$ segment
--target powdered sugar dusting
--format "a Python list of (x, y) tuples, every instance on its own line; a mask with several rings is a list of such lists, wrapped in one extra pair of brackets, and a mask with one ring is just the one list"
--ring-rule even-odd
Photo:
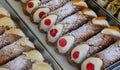
[(62, 7), (50, 13), (50, 14), (54, 14), (58, 16), (57, 22), (59, 22), (67, 16), (71, 14), (76, 12), (75, 8), (77, 7), (73, 6), (72, 1), (71, 1), (67, 3)]
[(18, 57), (12, 61), (11, 61), (6, 64), (2, 66), (8, 68), (11, 70), (25, 70), (29, 69), (32, 65), (31, 61), (28, 59), (23, 55)]
[[(77, 14), (72, 15), (69, 17), (65, 19), (61, 22), (59, 23), (62, 23), (64, 26), (64, 32), (62, 33), (65, 33), (71, 30), (75, 29), (79, 27), (85, 23), (87, 23), (85, 22), (89, 20), (83, 15), (79, 13), (75, 13)], [(71, 22), (71, 20), (72, 20), (72, 21)]]
[(99, 56), (103, 61), (104, 63), (104, 67), (106, 67), (116, 61), (119, 60), (120, 54), (120, 45), (119, 47), (118, 42), (115, 43), (111, 45), (111, 46), (99, 53), (96, 55), (100, 55)]
[(68, 1), (70, 0), (53, 0), (51, 1), (47, 2), (49, 3), (41, 4), (40, 7), (46, 7), (52, 10), (50, 11), (53, 11), (54, 10), (61, 6)]

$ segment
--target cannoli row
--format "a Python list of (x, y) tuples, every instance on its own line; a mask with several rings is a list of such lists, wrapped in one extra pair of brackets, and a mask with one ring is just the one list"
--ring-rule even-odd
[[(96, 13), (90, 9), (88, 8), (84, 8), (80, 13), (80, 11), (66, 18), (62, 21), (58, 23), (57, 24), (52, 26), (49, 30), (47, 35), (46, 42), (50, 45), (54, 45), (55, 43), (59, 38), (61, 36), (71, 31), (76, 29), (84, 24), (86, 24), (90, 19), (91, 21), (90, 16), (92, 17), (96, 17)], [(87, 17), (88, 16), (90, 17)]]
[[(43, 56), (36, 50), (31, 50), (33, 51), (23, 53), (23, 55), (22, 55), (7, 63), (2, 66), (2, 68), (7, 68), (11, 70), (53, 70), (51, 66), (44, 62), (43, 63), (44, 59)], [(22, 65), (19, 65), (20, 64)]]
[(106, 48), (115, 42), (120, 39), (120, 29), (116, 27), (112, 26), (111, 27), (103, 29), (101, 32), (89, 39), (84, 43), (82, 43), (75, 45), (75, 46), (72, 50), (68, 57), (68, 62), (73, 65), (77, 65), (83, 61), (81, 60), (83, 60), (87, 57), (101, 51), (102, 50)]
[[(52, 11), (62, 6), (63, 5), (67, 2), (71, 0), (51, 0), (51, 1), (49, 1), (48, 3), (44, 3), (44, 4), (39, 3), (39, 1), (29, 1), (29, 2), (27, 2), (26, 6), (25, 6), (25, 9), (22, 10), (25, 12), (25, 14), (30, 15), (33, 10), (33, 15), (34, 13), (38, 14), (37, 17), (38, 15), (41, 15), (40, 19), (42, 17), (42, 15), (44, 15), (44, 13), (48, 13), (49, 11)], [(42, 10), (43, 10), (43, 12), (38, 9), (43, 8)], [(39, 14), (38, 12), (42, 12), (42, 13)], [(34, 11), (34, 9), (36, 10)], [(36, 22), (35, 20), (34, 22)], [(45, 8), (45, 9), (44, 9)]]
[(42, 18), (46, 15), (47, 15), (47, 13), (51, 12), (60, 7), (67, 3), (67, 2), (71, 0), (53, 0), (45, 4), (41, 5), (38, 7), (34, 9), (33, 10), (30, 15), (31, 15), (30, 18), (30, 20), (34, 23), (39, 23)]
[(79, 69), (82, 70), (103, 70), (107, 67), (116, 62), (120, 60), (120, 50), (119, 52), (120, 48), (120, 40), (110, 46), (106, 49), (105, 49), (102, 51), (91, 56), (87, 58), (80, 64)]
[(24, 37), (22, 38), (21, 38), (18, 40), (9, 45), (5, 46), (1, 49), (0, 50), (0, 57), (1, 57), (0, 61), (0, 65), (4, 64), (18, 56), (23, 52), (28, 51), (34, 49), (34, 47), (33, 43), (28, 40), (29, 39)]
[(77, 0), (76, 1), (74, 0), (72, 1), (71, 1), (67, 3), (62, 7), (52, 12), (50, 12), (48, 16), (44, 17), (38, 25), (38, 29), (43, 32), (47, 32), (50, 28), (52, 26), (56, 23), (60, 22), (61, 21), (65, 18), (79, 11), (84, 7), (87, 7), (87, 5), (84, 1), (80, 0), (81, 1)]
[(86, 41), (86, 40), (100, 32), (100, 31), (106, 27), (110, 26), (109, 25), (106, 19), (107, 18), (102, 16), (100, 17), (94, 18), (86, 24), (85, 24), (81, 27), (77, 28), (79, 29), (74, 30), (71, 32), (66, 34), (58, 39), (57, 44), (57, 46), (55, 46), (55, 50), (56, 52), (62, 54), (66, 54), (69, 50), (70, 52), (70, 50), (73, 46), (74, 45), (81, 42)]
[(10, 15), (8, 11), (6, 9), (2, 7), (0, 7), (0, 18), (5, 17), (10, 17)]
[(24, 33), (19, 29), (15, 28), (11, 28), (11, 29), (7, 31), (6, 30), (4, 34), (0, 36), (0, 48), (1, 48), (12, 43), (16, 41), (22, 37), (25, 37)]
[(11, 28), (15, 28), (16, 27), (14, 23), (11, 19), (12, 18), (6, 17), (4, 17), (0, 19), (0, 35), (4, 33), (5, 31), (10, 29)]

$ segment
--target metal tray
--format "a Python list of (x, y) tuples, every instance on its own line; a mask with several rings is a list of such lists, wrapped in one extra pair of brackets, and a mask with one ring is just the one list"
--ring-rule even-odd
[(61, 66), (60, 66), (49, 52), (44, 48), (42, 44), (32, 32), (33, 31), (29, 31), (31, 30), (21, 21), (17, 15), (12, 9), (12, 8), (9, 7), (9, 5), (6, 5), (5, 2), (1, 1), (3, 2), (0, 1), (0, 7), (5, 7), (3, 8), (7, 9), (11, 16), (13, 21), (15, 22), (16, 26), (20, 28), (29, 39), (30, 41), (34, 43), (36, 49), (42, 54), (45, 59), (45, 63), (46, 62), (48, 63), (52, 66), (53, 70), (63, 70)]
[(107, 10), (99, 5), (96, 1), (97, 0), (90, 0), (90, 1), (95, 3), (100, 7), (101, 7), (101, 9), (107, 13), (110, 17), (118, 23), (120, 24), (120, 20), (118, 19), (108, 12), (108, 10)]
[[(55, 59), (61, 66), (64, 70), (78, 70), (78, 68), (73, 66), (68, 63), (66, 57), (64, 56), (58, 55), (54, 50), (52, 46), (47, 45), (46, 40), (45, 42), (46, 34), (39, 32), (37, 28), (37, 25), (32, 23), (29, 19), (29, 17), (25, 16), (22, 11), (22, 9), (20, 4), (21, 3), (13, 0), (5, 0), (8, 5), (14, 10), (14, 12), (18, 14), (19, 18), (24, 22), (24, 24), (28, 26), (30, 31), (32, 31), (40, 41), (44, 47), (48, 50)], [(113, 17), (109, 16), (110, 15), (99, 6), (98, 7), (97, 3), (91, 1), (93, 0), (86, 0), (87, 3), (90, 8), (94, 10), (97, 14), (99, 16), (104, 16), (102, 15), (107, 16), (107, 20), (109, 21), (110, 25), (116, 25), (120, 27), (120, 26), (119, 22), (113, 19)]]

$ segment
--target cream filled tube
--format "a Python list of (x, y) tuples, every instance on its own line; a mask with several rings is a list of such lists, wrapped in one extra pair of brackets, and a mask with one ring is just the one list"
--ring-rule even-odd
[(107, 48), (107, 47), (115, 42), (120, 39), (120, 29), (119, 28), (114, 26), (110, 26), (110, 27), (104, 29), (99, 33), (86, 41), (85, 43), (81, 44), (81, 43), (75, 46), (74, 47), (71, 52), (69, 60), (70, 63), (74, 63), (77, 64), (81, 63), (81, 61), (85, 59), (87, 57), (91, 55), (104, 49)]
[(120, 55), (120, 50), (119, 52), (120, 48), (120, 40), (118, 41), (107, 48), (100, 52), (95, 54), (94, 55), (87, 58), (81, 63), (79, 69), (82, 70), (90, 70), (88, 69), (93, 70), (104, 70), (104, 69), (117, 61), (119, 61)]
[[(68, 52), (73, 46), (74, 45), (81, 42), (86, 41), (86, 40), (100, 32), (100, 31), (106, 27), (110, 26), (109, 25), (106, 19), (107, 18), (102, 16), (100, 17), (94, 18), (86, 24), (85, 24), (81, 27), (78, 28), (78, 29), (71, 31), (73, 32), (68, 33), (61, 37), (59, 39), (57, 42), (57, 46), (55, 47), (58, 53), (60, 53), (64, 54)], [(72, 38), (71, 40), (69, 39)]]

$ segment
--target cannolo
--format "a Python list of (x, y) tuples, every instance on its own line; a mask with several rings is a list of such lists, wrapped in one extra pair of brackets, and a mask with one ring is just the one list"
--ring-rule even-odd
[(6, 9), (2, 7), (0, 7), (0, 18), (5, 17), (10, 17), (10, 15)]
[(71, 31), (76, 29), (84, 24), (86, 24), (90, 19), (91, 18), (86, 16), (96, 17), (96, 13), (90, 9), (88, 8), (86, 8), (84, 9), (80, 12), (78, 12), (66, 18), (62, 21), (59, 23), (51, 27), (48, 32), (47, 36), (46, 40), (47, 38), (46, 42), (51, 45), (55, 43), (59, 38), (61, 36)]
[(73, 48), (69, 57), (68, 58), (69, 63), (73, 64), (77, 64), (76, 65), (82, 62), (82, 60), (89, 56), (98, 52), (106, 48), (110, 45), (114, 43), (115, 42), (120, 39), (120, 29), (119, 28), (114, 26), (110, 26), (110, 27), (103, 29), (101, 32), (89, 39), (84, 43), (78, 44)]
[(12, 18), (6, 17), (4, 17), (0, 19), (0, 35), (4, 33), (5, 31), (11, 29), (9, 28), (13, 28), (16, 27), (14, 23), (11, 19)]
[(117, 61), (119, 61), (120, 59), (120, 50), (119, 52), (120, 48), (120, 40), (110, 46), (106, 49), (89, 57), (87, 58), (81, 63), (79, 68), (81, 69), (79, 70), (104, 70), (104, 69)]
[[(43, 32), (47, 32), (51, 26), (52, 26), (56, 23), (60, 22), (61, 21), (66, 17), (73, 14), (74, 13), (78, 12), (80, 10), (82, 9), (80, 8), (87, 7), (87, 4), (82, 0), (75, 0), (71, 1), (67, 3), (62, 7), (48, 14), (50, 15), (47, 16), (43, 19), (41, 21), (38, 25), (38, 29)], [(70, 19), (69, 18), (69, 20), (70, 20)]]
[(12, 43), (12, 44), (5, 46), (1, 49), (0, 50), (0, 65), (1, 65), (13, 59), (21, 54), (22, 52), (27, 51), (34, 49), (34, 47), (33, 43), (28, 40), (29, 39), (24, 37), (22, 38), (21, 38), (15, 42)]
[(100, 31), (106, 27), (110, 26), (109, 25), (106, 19), (106, 17), (101, 17), (103, 16), (95, 18), (94, 18), (86, 24), (85, 24), (81, 27), (78, 28), (78, 29), (71, 31), (73, 32), (68, 33), (61, 37), (59, 39), (57, 42), (57, 46), (55, 47), (55, 51), (58, 53), (64, 54), (68, 52), (69, 51), (72, 46), (73, 48), (73, 44), (74, 45), (81, 42), (86, 41), (86, 40), (100, 32)]
[[(29, 70), (36, 70), (37, 69), (37, 70), (44, 70), (44, 69), (41, 69), (41, 67), (46, 68), (47, 70), (48, 66), (52, 69), (52, 67), (46, 63), (43, 62), (44, 59), (43, 56), (41, 55), (41, 53), (36, 50), (31, 50), (30, 52), (25, 52), (25, 53), (23, 53), (24, 54), (7, 63), (2, 66), (3, 68), (7, 68), (11, 70), (28, 70), (29, 69)], [(19, 64), (21, 64), (20, 66)], [(18, 63), (20, 63), (18, 64)], [(46, 67), (47, 67), (47, 68)], [(40, 68), (40, 69), (39, 69)], [(48, 70), (49, 70), (49, 69)]]
[(22, 37), (22, 36), (25, 37), (25, 36), (21, 30), (16, 28), (11, 28), (11, 29), (7, 31), (6, 30), (4, 34), (0, 36), (0, 48), (2, 48), (2, 47), (10, 44), (16, 41)]
[[(44, 5), (41, 5), (33, 10), (31, 14), (30, 19), (33, 23), (39, 23), (42, 18), (46, 15), (47, 15), (47, 13), (51, 12), (60, 7), (67, 3), (67, 2), (71, 0), (53, 0), (49, 2)], [(42, 7), (44, 8), (41, 8)]]

